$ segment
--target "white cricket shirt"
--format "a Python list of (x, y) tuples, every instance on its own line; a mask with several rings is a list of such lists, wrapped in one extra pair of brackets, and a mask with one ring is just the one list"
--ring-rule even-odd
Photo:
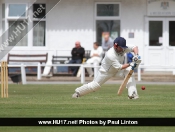
[(104, 59), (103, 58), (102, 63), (100, 69), (101, 72), (104, 72), (108, 74), (108, 73), (111, 74), (109, 73), (113, 74), (116, 71), (121, 70), (124, 60), (124, 54), (129, 52), (133, 52), (133, 48), (137, 46), (126, 46), (129, 48), (126, 48), (123, 52), (118, 54), (115, 50), (114, 47), (110, 48), (106, 53)]

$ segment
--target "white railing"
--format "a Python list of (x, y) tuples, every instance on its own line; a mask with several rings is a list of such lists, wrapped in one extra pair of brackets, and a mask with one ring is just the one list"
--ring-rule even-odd
[(37, 80), (41, 80), (42, 76), (41, 71), (41, 66), (45, 66), (46, 68), (46, 66), (50, 67), (55, 66), (80, 66), (81, 68), (81, 76), (80, 81), (82, 84), (85, 83), (85, 68), (90, 67), (94, 68), (94, 77), (96, 77), (98, 70), (99, 67), (101, 67), (96, 65), (78, 64), (52, 64), (50, 65), (46, 64), (42, 64), (38, 63), (38, 65), (34, 64), (28, 65), (24, 64), (18, 65), (8, 64), (8, 67), (20, 67), (21, 69), (21, 76), (22, 84), (27, 84), (26, 77), (25, 67), (36, 66), (37, 68)]
[(99, 66), (96, 64), (92, 65), (88, 64), (52, 64), (50, 65), (46, 64), (48, 65), (44, 64), (39, 64), (38, 62), (38, 64), (37, 79), (40, 80), (42, 75), (41, 74), (41, 66), (51, 66), (49, 67), (54, 66), (80, 66), (81, 68), (81, 78), (80, 79), (82, 80), (80, 80), (83, 85), (85, 82), (85, 68), (89, 67), (94, 68), (94, 78), (97, 76), (98, 70), (100, 66)]
[[(8, 67), (20, 67), (21, 69), (22, 84), (27, 84), (26, 77), (25, 67), (36, 66), (37, 68), (37, 79), (40, 80), (41, 80), (42, 76), (41, 71), (41, 66), (45, 66), (46, 68), (46, 66), (50, 67), (55, 66), (80, 66), (81, 68), (81, 76), (80, 81), (83, 85), (85, 82), (85, 68), (89, 67), (94, 68), (94, 79), (97, 75), (98, 71), (98, 69), (101, 67), (97, 65), (81, 64), (49, 64), (51, 65), (46, 64), (42, 64), (38, 63), (38, 65), (34, 64), (36, 65), (33, 64), (29, 65), (24, 64), (18, 65), (8, 64)], [(175, 66), (153, 66), (139, 65), (138, 70), (138, 81), (141, 81), (141, 68), (152, 69), (171, 69), (173, 70), (173, 74), (175, 74)]]
[(94, 68), (94, 79), (96, 77), (98, 73), (98, 69), (101, 67), (97, 65), (92, 65), (82, 64), (81, 67), (81, 83), (84, 84), (85, 82), (85, 68), (90, 67)]
[[(20, 67), (21, 69), (22, 83), (22, 84), (26, 84), (26, 74), (25, 69), (26, 65), (22, 64), (20, 65), (8, 65), (8, 67)], [(1, 64), (0, 66), (1, 68)]]
[(155, 66), (143, 65), (139, 65), (138, 68), (138, 81), (141, 81), (141, 68), (152, 69), (172, 69), (173, 75), (175, 75), (175, 66)]

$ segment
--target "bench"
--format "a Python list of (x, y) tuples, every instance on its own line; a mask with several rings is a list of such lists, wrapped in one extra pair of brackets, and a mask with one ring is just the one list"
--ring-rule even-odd
[(52, 64), (59, 64), (57, 63), (62, 64), (63, 64), (69, 61), (70, 61), (71, 57), (72, 56), (54, 56), (53, 54), (52, 59)]
[(85, 53), (84, 58), (86, 58), (86, 60), (90, 58), (90, 56), (91, 50), (85, 50)]
[[(44, 64), (46, 64), (48, 57), (48, 53), (44, 54), (8, 54), (7, 61), (7, 62), (9, 65), (12, 64), (23, 64), (21, 63), (29, 65), (35, 64), (35, 65), (39, 63), (42, 64), (46, 63)], [(35, 66), (28, 66), (25, 68), (26, 74), (37, 74), (37, 67)], [(9, 70), (9, 74), (20, 74), (21, 72), (20, 66), (19, 68), (17, 67), (11, 67), (7, 70)], [(43, 66), (41, 72), (42, 72), (44, 68)]]
[[(70, 61), (72, 57), (70, 56), (54, 56), (53, 54), (52, 59), (52, 64), (66, 64)], [(90, 58), (90, 54), (91, 50), (85, 50), (84, 58), (86, 59), (86, 60)], [(60, 67), (60, 71), (61, 70), (67, 74), (69, 74), (69, 70), (67, 66), (63, 67), (64, 66)], [(53, 76), (55, 74), (54, 69), (57, 71), (57, 68), (56, 67), (52, 67), (52, 71), (51, 69)]]
[[(68, 63), (71, 59), (71, 56), (54, 56), (53, 54), (52, 59), (52, 64), (64, 64)], [(52, 67), (52, 69), (51, 69), (53, 76), (55, 74), (54, 70), (58, 71), (57, 70), (57, 67)], [(68, 72), (67, 73), (68, 70), (66, 66), (64, 68), (63, 66), (58, 69), (63, 69), (61, 70), (66, 71), (67, 74)]]
[[(53, 54), (52, 59), (52, 64), (59, 64), (57, 63), (62, 64), (69, 62), (71, 60), (71, 56), (54, 56)], [(84, 58), (89, 59), (90, 57), (90, 52), (92, 51), (88, 50), (85, 50), (85, 53)]]

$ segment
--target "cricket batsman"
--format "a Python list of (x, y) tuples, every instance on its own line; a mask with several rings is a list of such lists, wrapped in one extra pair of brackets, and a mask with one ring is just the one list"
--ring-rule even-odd
[[(124, 38), (120, 37), (119, 37), (114, 40), (114, 42), (113, 47), (109, 49), (106, 53), (101, 65), (101, 66), (96, 77), (93, 81), (87, 84), (82, 85), (82, 86), (75, 89), (75, 93), (72, 96), (72, 98), (77, 98), (85, 95), (89, 93), (94, 92), (100, 89), (102, 84), (103, 84), (112, 77), (117, 76), (126, 76), (130, 69), (133, 68), (134, 68), (139, 65), (141, 61), (139, 61), (138, 48), (137, 46), (126, 46), (126, 41)], [(128, 81), (126, 87), (128, 90), (128, 99), (135, 99), (139, 98), (136, 87), (136, 84), (135, 79), (133, 74)], [(124, 54), (129, 52), (133, 52), (134, 54), (134, 56), (131, 63), (127, 64), (123, 64), (124, 60)]]

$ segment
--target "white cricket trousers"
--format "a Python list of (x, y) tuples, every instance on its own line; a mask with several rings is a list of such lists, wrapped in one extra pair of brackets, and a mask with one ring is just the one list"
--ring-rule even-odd
[[(100, 71), (99, 70), (97, 75), (94, 79), (95, 83), (96, 82), (101, 86), (103, 84), (112, 77), (117, 76), (123, 77), (123, 78), (127, 75), (131, 68), (129, 66), (127, 69), (123, 70), (121, 70), (115, 73), (115, 72), (112, 74), (108, 74)], [(137, 93), (136, 84), (134, 76), (134, 72), (128, 81), (127, 85), (126, 86), (127, 90), (128, 88), (128, 95), (131, 96), (133, 96), (131, 95), (135, 92), (136, 95)]]

